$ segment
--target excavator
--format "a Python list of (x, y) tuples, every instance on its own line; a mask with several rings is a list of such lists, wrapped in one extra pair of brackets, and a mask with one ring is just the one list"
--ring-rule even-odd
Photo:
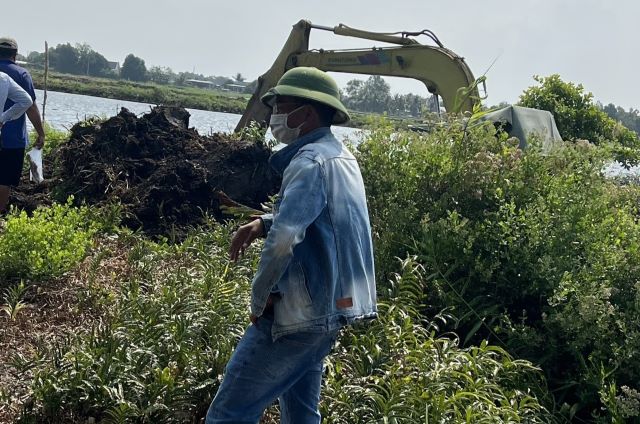
[[(263, 126), (269, 121), (271, 110), (259, 100), (271, 88), (275, 86), (282, 75), (289, 69), (300, 66), (312, 66), (324, 71), (411, 78), (421, 81), (430, 93), (441, 97), (446, 111), (469, 112), (481, 101), (478, 84), (464, 58), (445, 47), (432, 31), (383, 33), (366, 31), (349, 27), (343, 24), (333, 27), (312, 24), (309, 20), (300, 20), (293, 28), (283, 47), (269, 70), (258, 78), (257, 86), (236, 128), (237, 133), (254, 121)], [(520, 137), (522, 148), (525, 142), (526, 132), (532, 130), (542, 133), (544, 139), (560, 139), (553, 117), (549, 112), (513, 106), (492, 116), (503, 121), (507, 129), (522, 130), (515, 135)], [(310, 33), (312, 29), (332, 32), (336, 35), (352, 37), (385, 43), (393, 46), (342, 50), (309, 50)], [(435, 45), (422, 44), (415, 39), (419, 36), (427, 36)]]
[[(288, 39), (270, 69), (258, 78), (257, 88), (253, 94), (244, 113), (237, 126), (236, 131), (248, 126), (251, 121), (268, 122), (271, 110), (260, 102), (261, 96), (274, 86), (282, 75), (289, 69), (300, 66), (311, 66), (326, 71), (361, 74), (413, 78), (423, 82), (430, 93), (440, 95), (446, 110), (453, 110), (458, 90), (472, 86), (475, 80), (474, 76), (462, 57), (444, 47), (438, 38), (429, 29), (420, 32), (380, 33), (354, 29), (342, 24), (332, 28), (327, 26), (315, 25), (305, 19), (294, 25)], [(376, 47), (365, 49), (335, 50), (308, 50), (311, 29), (330, 31), (337, 35), (354, 37), (397, 45), (392, 47)], [(462, 111), (471, 111), (475, 102), (479, 97), (476, 88), (462, 102), (460, 106)], [(437, 46), (421, 44), (413, 37), (423, 35), (430, 38)]]

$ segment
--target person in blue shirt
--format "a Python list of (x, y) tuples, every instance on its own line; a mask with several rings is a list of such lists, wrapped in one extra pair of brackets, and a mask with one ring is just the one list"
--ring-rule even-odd
[[(19, 186), (25, 152), (29, 142), (26, 125), (25, 114), (18, 118), (3, 125), (0, 131), (1, 144), (0, 149), (0, 212), (4, 211), (7, 206), (12, 187)], [(45, 135), (39, 110), (35, 102), (36, 96), (31, 76), (26, 70), (15, 63), (18, 50), (18, 44), (14, 39), (5, 37), (0, 39), (0, 71), (8, 75), (23, 89), (29, 94), (33, 102), (32, 106), (27, 109), (26, 114), (38, 135), (34, 146), (41, 149), (44, 145)], [(4, 105), (4, 111), (8, 110), (15, 104), (9, 98)]]
[(337, 84), (329, 75), (315, 68), (299, 67), (286, 72), (275, 86), (260, 99), (272, 109), (270, 128), (275, 138), (286, 146), (272, 155), (269, 163), (283, 176), (281, 188), (272, 212), (240, 227), (231, 240), (230, 257), (234, 262), (257, 237), (266, 236), (257, 271), (252, 282), (250, 324), (228, 363), (223, 380), (205, 418), (207, 424), (258, 423), (264, 411), (275, 399), (279, 400), (282, 424), (317, 424), (322, 421), (318, 408), (323, 370), (323, 361), (335, 342), (340, 328), (358, 321), (377, 317), (376, 292), (371, 232), (363, 180), (356, 159), (344, 145), (332, 135), (330, 125), (348, 122), (348, 112), (340, 100)]

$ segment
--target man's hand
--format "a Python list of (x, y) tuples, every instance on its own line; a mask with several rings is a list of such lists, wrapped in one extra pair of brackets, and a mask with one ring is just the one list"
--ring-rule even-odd
[(257, 238), (261, 236), (264, 232), (264, 227), (261, 219), (255, 219), (255, 220), (238, 228), (233, 237), (231, 243), (229, 254), (232, 261), (237, 261), (240, 255), (244, 253), (245, 249)]
[(253, 325), (258, 326), (258, 317), (254, 316), (256, 315), (251, 314), (250, 316), (250, 320)]
[(43, 134), (39, 134), (34, 144), (34, 147), (38, 149), (42, 149), (44, 147), (45, 141), (45, 135)]

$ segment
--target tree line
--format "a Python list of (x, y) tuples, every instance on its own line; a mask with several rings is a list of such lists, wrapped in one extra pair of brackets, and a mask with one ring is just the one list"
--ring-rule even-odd
[[(245, 78), (239, 72), (232, 78), (221, 76), (207, 76), (193, 72), (174, 72), (170, 67), (158, 66), (147, 67), (144, 59), (132, 54), (126, 56), (119, 71), (115, 65), (86, 43), (72, 45), (68, 42), (49, 49), (49, 65), (52, 70), (63, 73), (125, 80), (139, 82), (153, 82), (159, 84), (171, 84), (184, 85), (186, 81), (192, 79), (208, 81), (221, 86), (231, 83), (245, 82)], [(22, 59), (36, 66), (44, 66), (45, 60), (45, 53), (34, 51)], [(247, 90), (253, 91), (256, 82), (247, 85)]]
[(420, 118), (429, 112), (437, 112), (437, 104), (435, 96), (423, 97), (412, 93), (404, 94), (391, 93), (390, 85), (380, 76), (371, 76), (365, 80), (354, 79), (347, 82), (346, 86), (341, 93), (343, 102), (348, 109), (365, 113), (376, 113), (381, 114), (386, 113), (393, 116), (400, 116)]

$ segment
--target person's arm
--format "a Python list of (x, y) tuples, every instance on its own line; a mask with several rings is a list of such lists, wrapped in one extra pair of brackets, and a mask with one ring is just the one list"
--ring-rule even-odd
[(26, 114), (33, 126), (37, 134), (37, 138), (34, 146), (39, 149), (43, 148), (45, 141), (45, 134), (41, 116), (38, 107), (35, 102), (27, 109)]
[(44, 147), (45, 140), (45, 135), (41, 115), (35, 100), (36, 100), (35, 88), (31, 77), (26, 71), (23, 75), (22, 86), (31, 97), (33, 101), (33, 105), (26, 111), (26, 114), (33, 126), (37, 134), (37, 139), (33, 146), (40, 149)]
[(2, 79), (8, 84), (7, 98), (15, 103), (7, 110), (0, 114), (0, 127), (7, 122), (18, 118), (24, 114), (33, 104), (32, 97), (11, 78)]
[(272, 288), (276, 285), (284, 273), (292, 258), (294, 247), (303, 241), (307, 229), (319, 216), (327, 203), (326, 190), (322, 173), (321, 165), (309, 158), (301, 157), (291, 163), (285, 172), (283, 180), (284, 190), (277, 217), (273, 221), (264, 244), (258, 269), (252, 284), (252, 295), (251, 308), (252, 320), (262, 315)]

